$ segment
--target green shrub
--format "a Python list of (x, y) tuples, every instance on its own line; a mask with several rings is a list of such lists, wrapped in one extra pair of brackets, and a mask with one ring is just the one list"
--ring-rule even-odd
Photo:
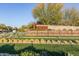
[(24, 51), (26, 52), (21, 52), (20, 56), (40, 56), (40, 54), (32, 51)]

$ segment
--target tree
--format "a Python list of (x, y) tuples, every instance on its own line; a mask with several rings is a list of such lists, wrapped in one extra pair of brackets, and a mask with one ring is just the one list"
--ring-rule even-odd
[(64, 16), (63, 14), (64, 23), (63, 21), (64, 25), (70, 25), (75, 26), (79, 24), (79, 11), (77, 9), (73, 8), (69, 9), (66, 9), (64, 12)]
[(60, 22), (62, 18), (62, 14), (61, 9), (62, 11), (63, 4), (58, 4), (60, 3), (55, 4), (57, 3), (51, 4), (52, 3), (47, 4), (41, 3), (42, 4), (38, 4), (33, 10), (33, 15), (36, 20), (37, 18), (37, 22), (41, 24), (50, 25), (54, 24), (54, 25), (59, 23)]
[(4, 24), (0, 24), (0, 29), (5, 30), (12, 31), (13, 28), (11, 26), (7, 26)]
[(13, 29), (13, 27), (9, 26), (7, 26), (7, 30), (12, 31)]
[(30, 24), (26, 25), (22, 25), (18, 30), (18, 31), (23, 32), (24, 32), (28, 29), (35, 29), (35, 28), (31, 22)]
[(7, 29), (6, 25), (4, 24), (0, 24), (0, 29)]
[(36, 24), (35, 23), (31, 23), (27, 25), (27, 29), (30, 29), (35, 30), (36, 28)]
[(27, 29), (26, 25), (22, 25), (18, 30), (18, 31), (23, 32), (24, 32), (24, 29)]

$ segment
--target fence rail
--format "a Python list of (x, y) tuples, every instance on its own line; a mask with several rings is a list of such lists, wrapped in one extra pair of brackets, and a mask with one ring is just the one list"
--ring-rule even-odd
[(57, 31), (59, 30), (53, 31), (48, 30), (46, 31), (28, 31), (24, 34), (27, 36), (79, 36), (79, 31)]
[(2, 33), (0, 34), (0, 38), (17, 38), (20, 37), (18, 38), (23, 37), (47, 37), (60, 36), (79, 36), (79, 31), (39, 31), (31, 30), (33, 31), (20, 32), (13, 33), (13, 32), (6, 33)]

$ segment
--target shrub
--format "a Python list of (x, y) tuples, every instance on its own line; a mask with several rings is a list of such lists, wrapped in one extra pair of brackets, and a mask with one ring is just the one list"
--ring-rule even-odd
[(40, 54), (33, 51), (24, 51), (26, 52), (22, 52), (21, 51), (20, 56), (39, 56)]

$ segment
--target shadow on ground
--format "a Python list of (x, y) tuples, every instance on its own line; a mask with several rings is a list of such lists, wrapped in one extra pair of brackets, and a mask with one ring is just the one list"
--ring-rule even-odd
[[(4, 44), (6, 45), (2, 45), (0, 48), (0, 53), (7, 53), (12, 54), (16, 54), (20, 55), (21, 57), (20, 53), (21, 55), (21, 52), (25, 52), (32, 51), (34, 53), (35, 53), (40, 54), (37, 56), (65, 56), (67, 54), (65, 52), (61, 51), (51, 51), (53, 52), (43, 49), (38, 49), (31, 45), (20, 50), (16, 51), (15, 47), (14, 49), (15, 44), (9, 45), (11, 44)], [(35, 54), (33, 55), (36, 56)], [(27, 56), (28, 56), (28, 55), (27, 54)]]
[(14, 47), (16, 45), (12, 44), (14, 45), (6, 44), (4, 46), (3, 44), (0, 48), (0, 53), (7, 53), (12, 54), (16, 54), (17, 51), (16, 51)]
[(61, 51), (53, 51), (51, 52), (47, 50), (43, 49), (36, 49), (33, 45), (32, 47), (31, 45), (27, 47), (18, 51), (19, 55), (22, 51), (23, 52), (27, 51), (25, 52), (29, 51), (32, 51), (39, 54), (39, 56), (65, 56), (67, 54), (65, 52)]

